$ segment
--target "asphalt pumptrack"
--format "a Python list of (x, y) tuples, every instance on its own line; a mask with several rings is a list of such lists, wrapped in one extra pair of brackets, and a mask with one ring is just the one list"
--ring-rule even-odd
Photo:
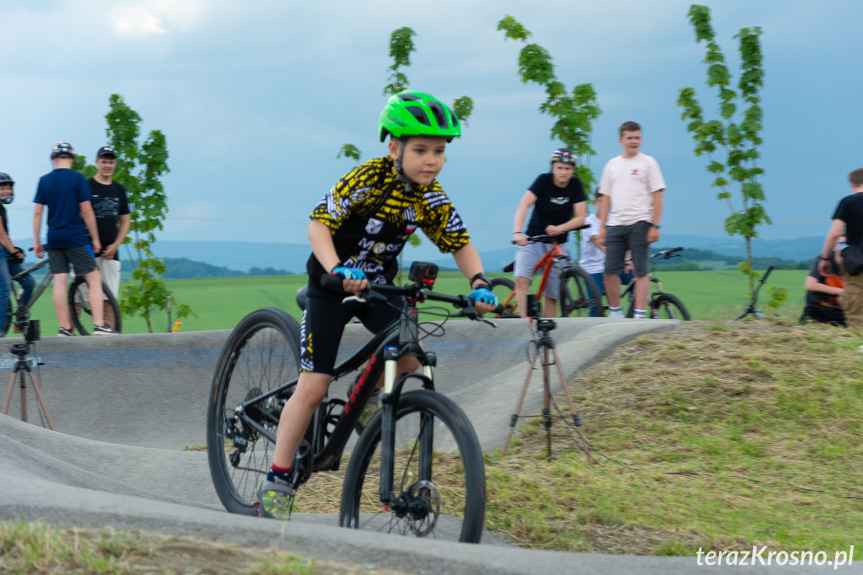
[[(10, 349), (24, 340), (8, 338), (0, 346), (0, 388), (8, 415), (0, 415), (0, 519), (23, 519), (61, 526), (129, 529), (289, 550), (340, 562), (368, 564), (415, 573), (686, 573), (698, 571), (694, 559), (568, 553), (519, 549), (486, 531), (480, 546), (339, 528), (337, 515), (296, 513), (288, 523), (226, 513), (215, 493), (205, 452), (183, 450), (191, 446), (206, 446), (207, 399), (219, 353), (231, 330), (204, 332), (123, 335), (112, 337), (48, 337), (34, 344), (25, 360), (31, 371), (22, 365), (21, 354)], [(526, 386), (532, 335), (526, 319), (498, 319), (495, 328), (478, 322), (452, 321), (445, 323), (445, 336), (424, 339), (424, 348), (437, 353), (436, 389), (459, 404), (473, 423), (484, 452), (504, 447), (517, 401), (524, 391), (520, 414), (540, 412), (543, 402), (543, 377), (536, 371)], [(584, 367), (602, 359), (618, 346), (648, 332), (674, 329), (680, 322), (661, 320), (633, 320), (602, 318), (558, 318), (552, 332), (562, 374), (568, 383)], [(368, 333), (359, 325), (347, 325), (339, 358), (351, 354), (368, 340)], [(343, 394), (348, 383), (344, 379), (333, 383), (330, 394)], [(552, 393), (560, 391), (560, 377), (551, 373)], [(27, 423), (22, 421), (21, 397), (25, 398)], [(799, 572), (785, 567), (783, 573)]]

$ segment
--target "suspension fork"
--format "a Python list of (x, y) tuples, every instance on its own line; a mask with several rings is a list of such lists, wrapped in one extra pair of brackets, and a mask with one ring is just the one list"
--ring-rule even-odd
[[(404, 383), (411, 378), (421, 379), (424, 389), (434, 390), (433, 380), (436, 357), (433, 352), (424, 353), (423, 371), (422, 375), (415, 373), (404, 374), (396, 380), (398, 361), (401, 354), (396, 346), (387, 346), (384, 351), (385, 370), (384, 377), (384, 391), (381, 401), (382, 421), (380, 447), (381, 467), (380, 500), (384, 503), (394, 503), (399, 499), (394, 490), (395, 425), (398, 403)], [(433, 418), (427, 414), (421, 414), (420, 429), (419, 479), (431, 480), (433, 435)]]

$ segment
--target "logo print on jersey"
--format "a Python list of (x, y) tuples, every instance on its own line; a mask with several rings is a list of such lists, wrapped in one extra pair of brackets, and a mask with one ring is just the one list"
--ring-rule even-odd
[(552, 204), (559, 205), (566, 204), (569, 198), (565, 197), (554, 197), (549, 199)]
[(640, 174), (640, 169), (638, 168), (633, 168), (631, 172), (631, 175), (635, 176), (639, 176)]
[(383, 221), (379, 220), (375, 218), (369, 218), (369, 219), (365, 228), (366, 232), (371, 235), (376, 235), (380, 233), (383, 227)]
[(383, 254), (386, 250), (387, 249), (387, 245), (386, 244), (382, 242), (378, 242), (373, 246), (372, 251), (375, 255), (379, 255)]

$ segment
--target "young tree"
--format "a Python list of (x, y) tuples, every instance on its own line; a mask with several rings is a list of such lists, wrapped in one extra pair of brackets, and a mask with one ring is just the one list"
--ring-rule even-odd
[(592, 123), (601, 113), (593, 85), (588, 83), (578, 85), (568, 94), (564, 85), (556, 78), (552, 59), (548, 51), (536, 43), (527, 43), (532, 34), (520, 23), (508, 14), (498, 22), (497, 30), (504, 32), (505, 39), (522, 41), (525, 45), (519, 55), (518, 66), (522, 84), (534, 83), (544, 88), (547, 96), (546, 100), (540, 105), (539, 110), (554, 119), (550, 134), (551, 140), (558, 140), (575, 153), (578, 159), (577, 175), (581, 180), (586, 190), (590, 190), (596, 180), (590, 167), (590, 158), (596, 153), (590, 145), (592, 129)]
[[(719, 188), (718, 199), (727, 200), (731, 213), (724, 223), (728, 235), (741, 235), (745, 240), (747, 260), (738, 264), (738, 268), (749, 278), (749, 293), (751, 298), (755, 289), (755, 273), (753, 269), (752, 239), (758, 237), (756, 229), (758, 225), (771, 222), (763, 207), (765, 196), (759, 178), (765, 171), (756, 163), (760, 156), (758, 147), (761, 143), (762, 117), (760, 90), (763, 85), (762, 55), (759, 38), (762, 32), (759, 27), (742, 28), (734, 37), (738, 39), (741, 59), (741, 71), (738, 87), (739, 93), (730, 88), (731, 77), (722, 52), (716, 42), (708, 6), (692, 5), (687, 16), (695, 31), (697, 43), (706, 42), (707, 86), (717, 89), (719, 101), (719, 119), (706, 121), (693, 87), (680, 88), (677, 104), (684, 109), (681, 119), (688, 122), (687, 128), (695, 141), (695, 156), (707, 155), (709, 162), (707, 170), (716, 176), (711, 186)], [(740, 210), (736, 210), (730, 189), (731, 185), (739, 187)], [(715, 159), (714, 153), (724, 152), (724, 161)]]
[[(105, 132), (118, 157), (113, 178), (126, 188), (130, 209), (130, 231), (134, 238), (132, 244), (138, 256), (138, 264), (131, 275), (133, 281), (125, 284), (119, 295), (121, 311), (127, 315), (139, 315), (145, 319), (149, 331), (152, 332), (151, 313), (154, 308), (165, 310), (168, 296), (172, 295), (160, 277), (165, 271), (164, 263), (153, 254), (152, 245), (155, 241), (155, 231), (163, 229), (163, 220), (168, 210), (166, 193), (160, 180), (161, 176), (169, 171), (167, 164), (168, 152), (164, 135), (158, 130), (151, 131), (143, 145), (139, 143), (141, 117), (125, 103), (122, 96), (114, 94), (109, 97), (110, 110), (106, 116), (108, 126)], [(179, 319), (193, 314), (188, 304), (174, 304), (174, 312)], [(95, 173), (95, 167), (85, 165), (83, 159), (80, 166), (76, 164), (76, 168), (86, 175)], [(131, 241), (127, 236), (126, 243)]]

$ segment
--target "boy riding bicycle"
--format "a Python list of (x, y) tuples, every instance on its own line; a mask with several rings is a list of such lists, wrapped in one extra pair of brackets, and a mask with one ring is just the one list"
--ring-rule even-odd
[[(516, 210), (514, 226), (514, 240), (518, 247), (515, 264), (515, 274), (518, 309), (522, 318), (527, 317), (526, 297), (530, 289), (531, 276), (536, 266), (549, 247), (541, 243), (529, 243), (527, 236), (546, 235), (559, 237), (559, 245), (565, 255), (569, 255), (567, 240), (568, 232), (581, 227), (584, 223), (586, 211), (586, 198), (581, 181), (574, 173), (576, 164), (574, 155), (568, 148), (559, 148), (551, 154), (551, 172), (539, 175), (531, 186), (525, 193)], [(544, 292), (546, 300), (543, 313), (544, 317), (554, 317), (556, 313), (556, 301), (559, 297), (560, 283), (557, 270), (552, 267)], [(522, 232), (527, 214), (532, 205), (534, 207), (526, 232)]]
[[(312, 252), (307, 264), (309, 280), (306, 305), (301, 324), (301, 371), (296, 390), (283, 408), (277, 432), (273, 463), (266, 479), (258, 488), (259, 511), (263, 517), (289, 520), (297, 483), (292, 467), (296, 453), (314, 412), (326, 396), (344, 326), (354, 317), (358, 317), (368, 330), (378, 334), (398, 319), (398, 311), (388, 306), (369, 308), (357, 302), (343, 304), (344, 294), (328, 291), (319, 284), (321, 276), (327, 274), (341, 275), (344, 292), (360, 294), (369, 284), (391, 284), (397, 272), (397, 258), (411, 234), (419, 227), (442, 252), (452, 253), (460, 270), (469, 280), (472, 298), (479, 313), (489, 313), (498, 303), (490, 289), (490, 283), (483, 273), (481, 261), (459, 216), (435, 178), (443, 167), (446, 144), (461, 134), (459, 120), (447, 106), (429, 94), (415, 91), (403, 91), (389, 98), (380, 116), (380, 137), (382, 142), (390, 135), (388, 146), (389, 155), (367, 161), (344, 176), (313, 210), (308, 231)], [(403, 358), (399, 363), (400, 373), (413, 372), (419, 366), (415, 358)]]

